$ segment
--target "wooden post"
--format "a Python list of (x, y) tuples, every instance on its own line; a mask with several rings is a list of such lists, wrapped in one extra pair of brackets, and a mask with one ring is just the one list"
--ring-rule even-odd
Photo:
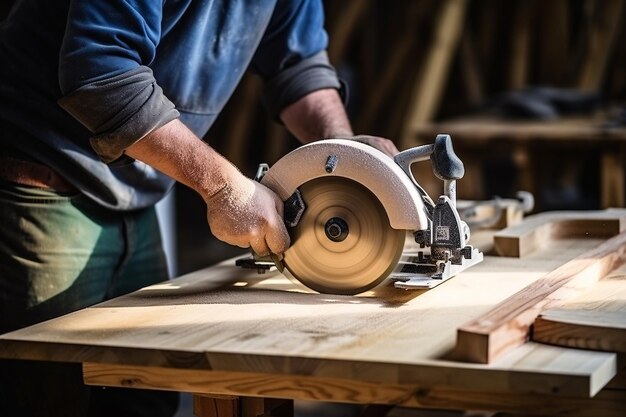
[(600, 91), (607, 67), (615, 45), (619, 27), (621, 22), (621, 17), (624, 4), (623, 0), (605, 0), (596, 4), (598, 16), (593, 19), (591, 30), (589, 36), (589, 42), (584, 66), (581, 71), (579, 81), (579, 87), (585, 91)]
[(255, 397), (243, 397), (224, 395), (217, 395), (205, 396), (207, 395), (193, 394), (193, 406), (194, 414), (198, 417), (293, 417), (294, 411), (293, 400), (289, 400)]
[(442, 6), (437, 22), (436, 32), (433, 38), (431, 47), (425, 61), (426, 65), (414, 86), (411, 102), (407, 111), (401, 140), (400, 149), (404, 149), (414, 146), (414, 136), (419, 126), (431, 120), (436, 114), (444, 89), (452, 59), (457, 49), (463, 28), (467, 0), (447, 0)]
[(221, 396), (209, 396), (194, 394), (193, 397), (193, 413), (198, 417), (239, 417), (239, 397), (235, 396), (229, 396), (225, 395)]
[(530, 59), (531, 29), (535, 23), (531, 17), (535, 5), (535, 1), (521, 1), (516, 4), (516, 12), (513, 25), (513, 34), (511, 44), (511, 50), (512, 54), (509, 72), (509, 87), (513, 89), (520, 89), (526, 85), (528, 78), (528, 73), (530, 65)]
[(626, 202), (625, 191), (625, 179), (626, 171), (624, 165), (624, 158), (626, 158), (626, 152), (624, 146), (620, 146), (619, 152), (615, 152), (614, 149), (608, 149), (603, 151), (601, 162), (601, 200), (602, 208), (617, 207), (624, 207)]

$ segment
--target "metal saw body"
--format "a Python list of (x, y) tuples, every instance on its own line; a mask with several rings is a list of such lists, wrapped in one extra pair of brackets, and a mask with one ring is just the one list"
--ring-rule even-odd
[[(463, 165), (453, 152), (449, 135), (439, 135), (433, 145), (425, 145), (401, 152), (393, 159), (369, 145), (346, 139), (330, 139), (313, 142), (296, 149), (283, 157), (270, 168), (261, 166), (256, 179), (275, 192), (285, 203), (285, 221), (293, 243), (280, 260), (275, 255), (269, 260), (240, 261), (239, 266), (258, 267), (274, 263), (286, 275), (294, 278), (308, 287), (322, 293), (355, 294), (371, 289), (389, 277), (396, 281), (394, 285), (399, 288), (432, 288), (464, 269), (482, 260), (482, 253), (468, 245), (469, 229), (460, 219), (455, 207), (455, 180), (463, 176)], [(435, 204), (411, 174), (411, 164), (431, 159), (435, 175), (444, 181), (444, 193)], [(421, 249), (400, 261), (407, 235), (412, 235)]]

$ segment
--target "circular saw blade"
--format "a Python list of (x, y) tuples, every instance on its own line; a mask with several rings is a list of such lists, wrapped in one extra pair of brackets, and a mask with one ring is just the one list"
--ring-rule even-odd
[(362, 185), (349, 179), (340, 177), (323, 177), (306, 182), (299, 189), (306, 206), (305, 210), (299, 222), (291, 231), (292, 246), (285, 252), (283, 261), (287, 269), (295, 278), (308, 287), (322, 293), (347, 294), (356, 294), (372, 288), (386, 278), (396, 265), (402, 253), (406, 235), (405, 231), (391, 228), (386, 212), (375, 195)]

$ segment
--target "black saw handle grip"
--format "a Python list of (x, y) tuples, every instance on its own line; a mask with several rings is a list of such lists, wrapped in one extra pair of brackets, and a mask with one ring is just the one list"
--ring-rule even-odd
[(452, 145), (452, 141), (449, 135), (445, 134), (441, 134), (436, 137), (432, 154), (431, 159), (434, 174), (441, 180), (454, 180), (461, 179), (464, 175), (465, 172), (463, 163), (455, 153)]
[(464, 166), (462, 162), (454, 152), (450, 135), (445, 134), (441, 134), (436, 137), (434, 144), (424, 145), (408, 149), (397, 154), (393, 159), (417, 185), (410, 168), (412, 164), (430, 159), (432, 164), (435, 176), (442, 180), (456, 180), (464, 177)]

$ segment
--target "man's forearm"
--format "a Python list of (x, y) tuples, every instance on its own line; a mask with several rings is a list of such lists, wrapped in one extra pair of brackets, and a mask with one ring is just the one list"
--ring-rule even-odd
[(181, 122), (177, 119), (152, 132), (142, 139), (126, 149), (125, 153), (134, 158), (148, 164), (176, 180), (190, 187), (200, 194), (205, 200), (214, 195), (227, 185), (236, 175), (241, 175), (235, 167), (207, 144), (200, 139)]
[(349, 137), (354, 135), (344, 107), (337, 90), (333, 89), (323, 89), (314, 91), (288, 106), (282, 111), (280, 117), (287, 128), (303, 143), (307, 143), (315, 140), (334, 137)]
[(211, 230), (215, 237), (227, 243), (245, 248), (250, 247), (259, 255), (264, 256), (270, 253), (282, 253), (288, 248), (290, 239), (282, 218), (283, 203), (278, 196), (261, 184), (249, 179), (239, 172), (237, 168), (196, 136), (177, 119), (150, 133), (126, 149), (126, 154), (150, 165), (198, 192), (207, 204), (207, 219)]

